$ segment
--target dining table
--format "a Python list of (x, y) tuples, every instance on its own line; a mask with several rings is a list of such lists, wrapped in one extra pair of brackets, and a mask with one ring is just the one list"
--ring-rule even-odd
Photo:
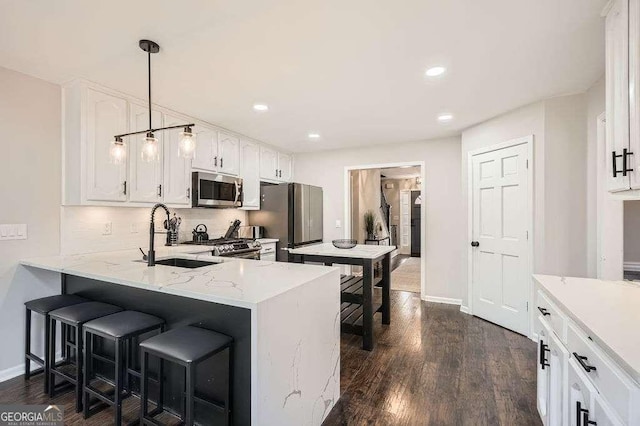
[[(374, 315), (380, 312), (382, 324), (387, 325), (391, 324), (390, 299), (391, 273), (391, 254), (396, 248), (395, 246), (358, 244), (351, 248), (345, 249), (336, 247), (331, 243), (320, 243), (289, 249), (289, 261), (297, 263), (321, 263), (327, 266), (340, 265), (362, 266), (362, 274), (341, 274), (341, 332), (362, 335), (362, 348), (369, 351), (373, 351), (375, 341), (373, 328), (374, 324)], [(382, 263), (381, 272), (377, 277), (374, 270), (377, 263)], [(374, 291), (377, 287), (381, 290), (381, 298), (374, 297)]]

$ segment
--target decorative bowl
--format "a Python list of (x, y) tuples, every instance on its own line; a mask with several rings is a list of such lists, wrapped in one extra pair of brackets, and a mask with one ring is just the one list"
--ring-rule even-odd
[(355, 247), (357, 243), (357, 240), (353, 239), (337, 239), (332, 241), (332, 243), (336, 248), (343, 249), (349, 249)]

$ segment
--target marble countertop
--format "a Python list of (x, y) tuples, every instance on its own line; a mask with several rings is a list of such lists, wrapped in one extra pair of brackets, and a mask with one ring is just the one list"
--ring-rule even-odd
[(163, 247), (156, 249), (156, 260), (172, 257), (223, 262), (214, 265), (191, 269), (160, 265), (148, 267), (139, 250), (129, 250), (101, 253), (33, 258), (21, 260), (22, 265), (81, 277), (170, 294), (234, 306), (252, 309), (262, 302), (330, 273), (336, 268), (323, 266), (217, 257), (212, 256), (210, 251), (203, 251), (203, 246), (187, 246)]
[(334, 247), (332, 243), (320, 243), (294, 249), (290, 249), (289, 253), (293, 254), (308, 255), (314, 255), (340, 257), (374, 259), (396, 250), (396, 246), (372, 245), (357, 245), (353, 248), (349, 249), (339, 249)]
[(556, 304), (563, 308), (564, 312), (575, 322), (624, 369), (640, 384), (640, 341), (638, 329), (640, 322), (640, 285), (627, 281), (608, 281), (593, 279), (539, 275), (533, 275), (534, 280), (540, 285)]

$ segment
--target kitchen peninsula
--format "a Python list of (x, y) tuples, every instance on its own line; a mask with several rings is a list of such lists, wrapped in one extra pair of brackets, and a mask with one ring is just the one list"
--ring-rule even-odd
[[(20, 263), (27, 269), (36, 268), (50, 271), (52, 280), (61, 280), (61, 293), (78, 294), (87, 298), (149, 313), (165, 319), (169, 328), (192, 324), (227, 334), (234, 339), (234, 355), (232, 408), (235, 424), (303, 424), (320, 425), (338, 399), (340, 390), (340, 276), (338, 268), (215, 257), (196, 245), (157, 249), (157, 263), (168, 257), (194, 261), (217, 262), (210, 265), (192, 269), (160, 265), (149, 267), (141, 259), (140, 252), (132, 250), (71, 256), (57, 256), (24, 260)], [(165, 406), (173, 404), (178, 411), (181, 403), (180, 376), (169, 371), (170, 394), (165, 396)], [(216, 389), (207, 376), (218, 367), (209, 365), (200, 375), (199, 385), (215, 395)]]

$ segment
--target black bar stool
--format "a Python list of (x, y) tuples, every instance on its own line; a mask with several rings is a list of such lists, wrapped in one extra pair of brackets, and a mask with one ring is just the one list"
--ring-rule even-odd
[[(25, 323), (25, 380), (29, 380), (31, 376), (44, 372), (44, 392), (48, 393), (48, 386), (50, 363), (55, 363), (55, 346), (54, 349), (54, 358), (51, 358), (49, 353), (50, 333), (49, 313), (54, 310), (84, 302), (88, 300), (81, 297), (73, 295), (56, 295), (32, 300), (25, 303), (26, 312)], [(43, 358), (41, 358), (31, 352), (31, 327), (32, 311), (44, 316), (45, 335), (44, 338), (44, 351)], [(64, 343), (66, 340), (66, 326), (62, 331), (63, 350), (62, 355), (66, 359), (67, 354)], [(31, 372), (31, 360), (42, 367)]]
[[(173, 362), (185, 367), (185, 382), (186, 394), (185, 411), (183, 420), (185, 425), (190, 426), (194, 424), (195, 402), (202, 403), (224, 412), (226, 425), (230, 425), (230, 400), (232, 379), (231, 375), (233, 358), (232, 347), (233, 339), (229, 336), (205, 329), (192, 326), (187, 326), (172, 330), (150, 338), (140, 343), (141, 353), (141, 417), (140, 422), (143, 426), (148, 424), (155, 425), (160, 425), (148, 411), (148, 373), (147, 368), (150, 354), (165, 360)], [(226, 349), (229, 351), (229, 363), (227, 373), (228, 385), (223, 403), (214, 402), (196, 397), (195, 392), (196, 369), (199, 363)]]
[(63, 370), (69, 363), (58, 366), (52, 364), (50, 369), (49, 388), (49, 396), (54, 397), (56, 386), (55, 380), (56, 376), (60, 377), (66, 382), (75, 386), (76, 406), (76, 412), (81, 412), (82, 406), (82, 326), (85, 322), (124, 310), (117, 306), (99, 302), (85, 302), (55, 310), (49, 313), (50, 319), (50, 355), (53, 360), (55, 348), (56, 330), (56, 321), (73, 329), (72, 331), (75, 335), (74, 343), (69, 343), (65, 342), (65, 344), (75, 349), (75, 374), (74, 376)]
[[(135, 311), (123, 311), (86, 322), (83, 327), (84, 333), (84, 360), (83, 389), (83, 415), (86, 420), (93, 414), (90, 409), (91, 396), (115, 408), (114, 424), (120, 426), (122, 422), (122, 400), (131, 395), (130, 376), (140, 378), (141, 374), (131, 367), (131, 361), (137, 348), (135, 340), (144, 334), (156, 330), (164, 332), (164, 320), (151, 315)], [(114, 391), (113, 398), (91, 385), (91, 379), (94, 378), (93, 359), (97, 359), (114, 365), (115, 370), (113, 383)], [(110, 359), (101, 354), (94, 353), (94, 341), (96, 336), (115, 342), (114, 359)], [(162, 395), (162, 381), (160, 381), (160, 395)], [(162, 366), (158, 376), (162, 377)], [(128, 392), (123, 395), (125, 388)]]

